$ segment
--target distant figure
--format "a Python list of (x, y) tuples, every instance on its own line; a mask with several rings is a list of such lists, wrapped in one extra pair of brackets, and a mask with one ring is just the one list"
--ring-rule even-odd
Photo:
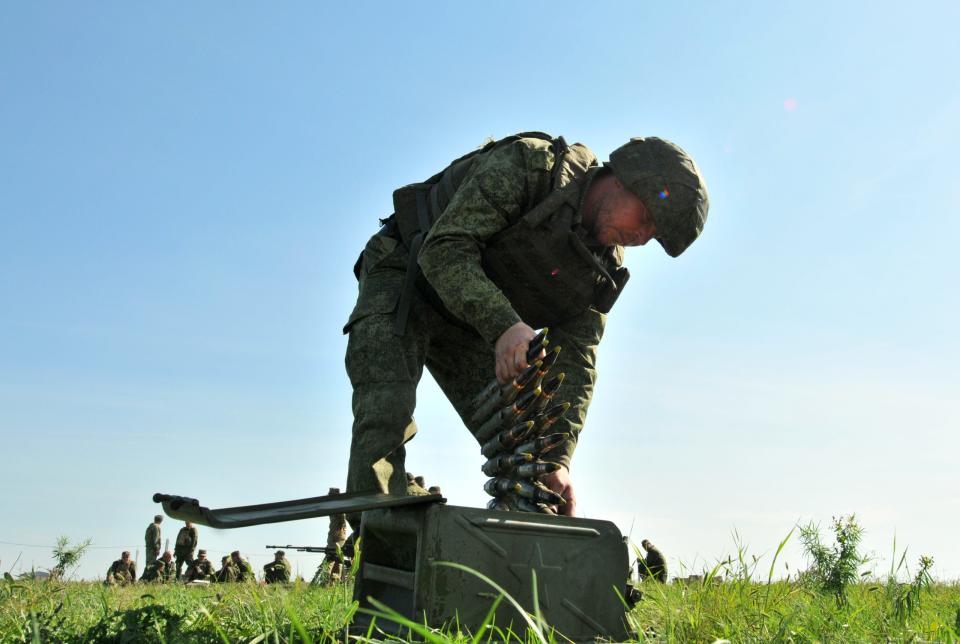
[(239, 551), (233, 551), (231, 554), (231, 561), (236, 571), (236, 582), (255, 581), (255, 575), (249, 562), (242, 558)]
[(292, 570), (292, 563), (286, 558), (283, 550), (279, 550), (275, 552), (275, 560), (263, 566), (264, 574), (264, 579), (267, 584), (282, 583), (289, 583), (291, 578)]
[[(334, 583), (341, 580), (344, 574), (343, 562), (338, 555), (326, 554), (315, 575), (312, 583), (316, 584), (321, 582)], [(329, 526), (326, 547), (333, 550), (342, 549), (347, 539), (347, 522), (345, 514), (331, 514), (329, 518)], [(327, 495), (337, 495), (341, 493), (339, 487), (331, 487)]]
[(187, 569), (186, 574), (186, 582), (199, 581), (215, 581), (216, 573), (213, 564), (206, 556), (206, 550), (200, 548), (196, 558)]
[(168, 549), (160, 558), (148, 564), (145, 568), (140, 581), (148, 582), (163, 583), (175, 581), (175, 573), (172, 553)]
[(130, 551), (123, 551), (120, 559), (113, 562), (107, 572), (105, 579), (105, 584), (109, 586), (111, 585), (124, 586), (135, 583), (136, 579), (136, 567), (135, 563), (130, 557)]
[(163, 515), (156, 515), (152, 523), (148, 525), (145, 534), (145, 545), (146, 553), (145, 564), (148, 565), (156, 560), (160, 557), (161, 547), (161, 532), (160, 525), (163, 519)]
[(409, 472), (406, 473), (407, 481), (407, 495), (426, 495), (428, 493), (425, 487), (425, 478), (422, 476), (417, 476)]
[(644, 539), (641, 543), (642, 548), (646, 551), (646, 560), (638, 560), (638, 573), (641, 579), (650, 578), (659, 582), (665, 583), (667, 580), (667, 564), (665, 558), (658, 548), (648, 540)]
[(215, 581), (222, 583), (230, 583), (236, 581), (236, 568), (228, 555), (221, 558), (221, 568), (215, 574)]
[(435, 486), (431, 486), (427, 491), (431, 494), (443, 495), (442, 494), (440, 486), (434, 485)]
[(194, 552), (198, 543), (198, 533), (197, 528), (193, 526), (188, 520), (178, 533), (175, 544), (174, 555), (176, 559), (176, 579), (180, 578), (183, 565), (185, 564), (189, 567), (192, 563), (194, 558)]

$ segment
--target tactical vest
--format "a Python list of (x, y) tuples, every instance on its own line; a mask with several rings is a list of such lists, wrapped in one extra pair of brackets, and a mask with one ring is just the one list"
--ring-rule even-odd
[(580, 314), (590, 306), (604, 313), (609, 312), (630, 276), (628, 270), (622, 266), (622, 247), (607, 247), (600, 258), (585, 245), (585, 232), (580, 225), (580, 198), (586, 188), (580, 182), (597, 161), (584, 146), (568, 146), (561, 136), (555, 139), (541, 132), (527, 132), (498, 140), (458, 159), (425, 182), (404, 186), (393, 193), (395, 217), (401, 240), (411, 252), (406, 285), (399, 304), (395, 332), (401, 336), (404, 331), (413, 293), (417, 290), (447, 317), (452, 318), (433, 289), (420, 273), (417, 260), (423, 239), (478, 160), (494, 149), (524, 138), (536, 138), (551, 142), (555, 163), (551, 171), (551, 192), (538, 203), (532, 204), (509, 222), (509, 226), (488, 240), (481, 254), (482, 267), (490, 280), (500, 288), (522, 320), (533, 328), (555, 326)]

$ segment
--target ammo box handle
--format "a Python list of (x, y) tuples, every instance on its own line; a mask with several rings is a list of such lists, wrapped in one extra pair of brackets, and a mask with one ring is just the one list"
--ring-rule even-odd
[(593, 537), (600, 536), (600, 532), (592, 528), (512, 520), (508, 519), (504, 520), (492, 518), (478, 518), (471, 521), (475, 526), (489, 528), (500, 528), (532, 532), (545, 532), (559, 535), (561, 534), (568, 535)]

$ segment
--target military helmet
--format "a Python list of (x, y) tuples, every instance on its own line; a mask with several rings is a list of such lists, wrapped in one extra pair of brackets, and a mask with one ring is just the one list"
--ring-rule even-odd
[(671, 142), (655, 137), (637, 137), (613, 151), (607, 164), (619, 181), (642, 200), (656, 225), (656, 238), (670, 257), (678, 257), (701, 233), (707, 217), (709, 201), (705, 182), (692, 158), (678, 146)]

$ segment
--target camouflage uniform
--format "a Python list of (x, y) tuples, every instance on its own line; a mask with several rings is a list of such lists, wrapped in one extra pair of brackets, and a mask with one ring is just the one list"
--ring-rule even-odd
[[(342, 548), (346, 542), (348, 534), (346, 514), (331, 514), (329, 518), (328, 536), (326, 542), (326, 547), (335, 549)], [(325, 577), (328, 582), (339, 581), (343, 575), (343, 564), (338, 557), (326, 554), (314, 578), (314, 583)], [(339, 488), (330, 488), (328, 495), (340, 494)]]
[(134, 561), (130, 559), (125, 560), (121, 559), (113, 562), (106, 575), (105, 581), (106, 585), (116, 585), (123, 586), (135, 583), (136, 579), (136, 566)]
[[(477, 161), (427, 235), (419, 257), (419, 267), (450, 313), (441, 312), (418, 291), (414, 296), (404, 336), (395, 335), (395, 314), (408, 267), (408, 248), (402, 243), (392, 220), (368, 241), (358, 264), (359, 296), (344, 331), (349, 334), (345, 365), (353, 388), (354, 420), (347, 491), (374, 490), (396, 494), (407, 494), (404, 445), (417, 431), (413, 417), (417, 387), (425, 365), (474, 435), (482, 422), (472, 423), (471, 399), (495, 377), (493, 345), (503, 332), (521, 319), (502, 291), (487, 277), (481, 264), (481, 253), (486, 241), (509, 226), (508, 216), (518, 215), (550, 194), (550, 173), (554, 157), (548, 142), (525, 138), (493, 150)], [(592, 308), (550, 329), (551, 345), (564, 347), (554, 371), (567, 373), (556, 399), (571, 402), (570, 412), (553, 426), (555, 432), (569, 432), (572, 438), (549, 455), (551, 459), (568, 467), (584, 422), (596, 379), (596, 351), (603, 332), (606, 317)]]
[(185, 575), (188, 582), (195, 581), (215, 581), (216, 573), (212, 561), (204, 557), (205, 551), (201, 549), (198, 554), (198, 558), (193, 561), (186, 571)]
[(198, 543), (198, 531), (195, 526), (187, 527), (185, 526), (179, 530), (176, 540), (174, 550), (174, 555), (176, 563), (175, 567), (176, 577), (180, 577), (182, 569), (185, 563), (188, 567), (192, 564), (194, 557), (194, 552)]
[(141, 578), (141, 581), (148, 582), (166, 583), (175, 579), (175, 574), (173, 561), (166, 561), (161, 558), (154, 561), (147, 565)]
[(264, 574), (264, 579), (267, 584), (278, 583), (289, 583), (292, 575), (292, 563), (280, 552), (281, 556), (273, 561), (263, 566)]
[(238, 555), (235, 557), (231, 554), (231, 560), (235, 573), (235, 581), (239, 582), (250, 581), (255, 581), (255, 576), (252, 567), (248, 561), (243, 559)]
[(156, 522), (152, 522), (147, 528), (145, 532), (145, 557), (147, 562), (152, 562), (159, 558), (161, 553), (161, 531), (160, 524)]
[(638, 561), (638, 573), (641, 579), (649, 578), (661, 582), (666, 582), (668, 573), (666, 560), (660, 550), (650, 543), (645, 541), (643, 546), (647, 553), (645, 560)]
[(221, 569), (215, 573), (215, 581), (221, 583), (228, 583), (237, 581), (237, 568), (231, 558), (223, 556), (222, 561)]

